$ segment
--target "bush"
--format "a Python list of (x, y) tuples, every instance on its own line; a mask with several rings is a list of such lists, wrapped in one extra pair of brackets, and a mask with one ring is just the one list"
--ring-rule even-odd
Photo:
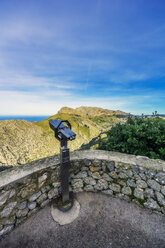
[(107, 134), (107, 138), (102, 140), (98, 148), (99, 149), (108, 150), (126, 153), (145, 156), (156, 159), (157, 158), (165, 160), (165, 120), (158, 118), (148, 118), (144, 119), (138, 118), (129, 118), (125, 124), (118, 124), (110, 129)]

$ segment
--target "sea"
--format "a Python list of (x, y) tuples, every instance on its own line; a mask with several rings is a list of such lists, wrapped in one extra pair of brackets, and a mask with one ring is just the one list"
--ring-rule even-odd
[[(17, 115), (13, 115), (11, 116), (5, 115), (1, 116), (0, 114), (0, 121), (7, 120), (14, 120), (12, 119), (21, 120), (26, 120), (30, 122), (38, 121), (36, 122), (38, 122), (46, 119), (50, 117), (51, 116), (33, 116), (19, 115), (21, 116)], [(159, 114), (161, 115), (156, 115), (160, 117), (165, 117), (165, 114)], [(141, 115), (131, 115), (133, 116), (142, 117)], [(144, 115), (147, 117), (152, 117), (149, 115)]]
[(0, 121), (7, 120), (14, 120), (12, 119), (21, 120), (26, 120), (30, 122), (31, 122), (38, 121), (36, 122), (41, 121), (46, 119), (51, 116), (24, 116), (20, 115), (22, 116), (16, 115), (12, 115), (14, 116), (0, 116)]

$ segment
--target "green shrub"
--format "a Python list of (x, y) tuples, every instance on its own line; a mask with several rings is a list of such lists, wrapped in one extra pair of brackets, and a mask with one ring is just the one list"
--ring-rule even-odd
[(107, 134), (107, 138), (102, 140), (98, 148), (99, 149), (109, 150), (138, 155), (147, 156), (155, 159), (157, 158), (165, 160), (165, 120), (158, 118), (144, 118), (146, 119), (138, 118), (129, 118), (125, 124), (118, 124), (110, 129)]

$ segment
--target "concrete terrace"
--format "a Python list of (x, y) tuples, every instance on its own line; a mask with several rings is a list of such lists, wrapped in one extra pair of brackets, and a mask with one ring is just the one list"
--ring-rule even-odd
[(95, 193), (83, 192), (75, 194), (75, 195), (81, 206), (80, 215), (73, 223), (63, 226), (61, 226), (53, 221), (50, 211), (50, 204), (33, 215), (23, 223), (17, 227), (7, 235), (0, 241), (0, 248), (63, 248), (61, 247), (70, 248), (75, 248), (79, 247), (83, 248), (128, 248), (138, 247), (145, 248), (165, 248), (165, 216), (155, 213), (148, 209), (145, 209), (132, 202), (130, 203), (102, 193)]

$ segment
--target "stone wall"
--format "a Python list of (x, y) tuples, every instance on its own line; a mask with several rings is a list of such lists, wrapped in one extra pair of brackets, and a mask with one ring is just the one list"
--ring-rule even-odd
[[(89, 151), (78, 151), (71, 153), (70, 184), (70, 190), (74, 192), (88, 191), (97, 192), (101, 192), (130, 201), (133, 201), (147, 208), (149, 208), (160, 213), (165, 214), (165, 161), (149, 159), (146, 157), (137, 156), (105, 151)], [(59, 156), (54, 156), (43, 159), (21, 166), (14, 167), (11, 169), (0, 172), (0, 236), (2, 236), (11, 230), (27, 218), (43, 207), (60, 194), (59, 169)]]

